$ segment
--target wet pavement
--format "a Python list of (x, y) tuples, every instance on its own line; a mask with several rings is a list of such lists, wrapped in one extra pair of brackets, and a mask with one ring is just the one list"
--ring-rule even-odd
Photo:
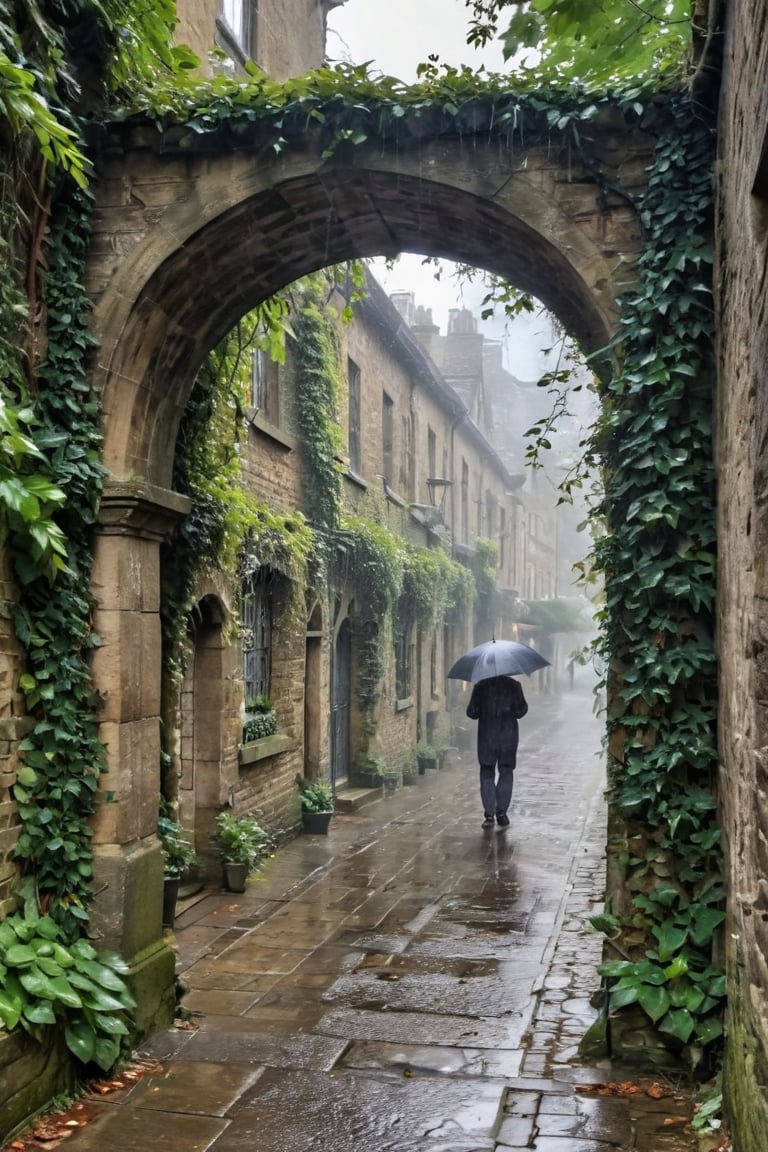
[(141, 1055), (159, 1063), (132, 1086), (88, 1103), (91, 1120), (66, 1141), (71, 1152), (132, 1152), (145, 1147), (176, 1152), (388, 1152), (617, 1152), (688, 1152), (699, 1145), (684, 1129), (691, 1110), (672, 1085), (578, 1056), (578, 1043), (599, 1012), (593, 1005), (602, 940), (587, 918), (602, 909), (605, 835), (600, 727), (587, 694), (572, 693), (559, 700), (534, 699), (522, 730), (510, 829), (482, 829), (476, 762), (469, 753), (354, 814), (335, 816), (328, 837), (301, 837), (283, 846), (241, 897), (210, 889), (184, 904), (174, 938), (187, 991), (182, 1004), (196, 1028), (163, 1031), (142, 1047)]

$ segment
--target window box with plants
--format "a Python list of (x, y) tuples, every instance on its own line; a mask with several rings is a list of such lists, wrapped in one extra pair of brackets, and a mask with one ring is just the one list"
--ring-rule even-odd
[(303, 829), (306, 834), (327, 834), (335, 805), (333, 786), (329, 780), (325, 779), (308, 780), (302, 777), (298, 777), (299, 795), (301, 807)]
[(265, 696), (246, 699), (245, 716), (242, 732), (242, 742), (240, 748), (239, 761), (242, 766), (257, 762), (284, 751), (289, 747), (291, 742), (288, 736), (277, 731), (278, 725), (277, 717), (271, 700)]
[(184, 830), (169, 814), (165, 803), (157, 822), (157, 834), (162, 846), (164, 877), (162, 925), (169, 928), (174, 927), (175, 909), (182, 880), (197, 865), (198, 860), (191, 842), (185, 835)]
[(253, 816), (235, 816), (229, 809), (219, 813), (216, 819), (216, 829), (213, 839), (215, 847), (222, 860), (225, 882), (228, 890), (234, 892), (243, 892), (248, 878), (271, 853), (273, 848), (273, 841), (270, 835)]
[(242, 743), (247, 744), (274, 735), (277, 731), (277, 717), (271, 700), (266, 696), (260, 696), (253, 698), (247, 698), (245, 704), (245, 716), (242, 733)]

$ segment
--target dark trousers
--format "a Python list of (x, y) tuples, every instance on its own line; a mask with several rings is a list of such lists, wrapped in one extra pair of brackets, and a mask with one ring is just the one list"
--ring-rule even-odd
[(511, 801), (514, 776), (514, 764), (504, 764), (498, 763), (498, 781), (496, 777), (496, 764), (480, 764), (480, 791), (484, 814), (490, 817), (497, 815), (506, 814)]

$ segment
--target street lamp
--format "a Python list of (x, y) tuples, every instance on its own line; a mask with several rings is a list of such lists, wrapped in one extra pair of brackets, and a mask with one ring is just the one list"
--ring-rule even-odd
[(451, 486), (453, 482), (447, 478), (429, 477), (426, 480), (431, 505), (443, 512), (447, 489)]

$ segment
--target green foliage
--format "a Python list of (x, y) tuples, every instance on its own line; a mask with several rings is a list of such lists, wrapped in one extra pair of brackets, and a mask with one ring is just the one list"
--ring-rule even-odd
[(551, 83), (564, 83), (576, 77), (580, 83), (594, 87), (635, 81), (640, 78), (652, 79), (656, 85), (681, 78), (691, 39), (690, 5), (687, 0), (591, 0), (464, 0), (472, 14), (468, 38), (469, 44), (483, 45), (500, 34), (506, 58), (516, 57), (518, 69), (532, 71)]
[(614, 351), (620, 368), (602, 387), (603, 409), (589, 449), (603, 463), (604, 499), (595, 512), (608, 529), (595, 543), (593, 561), (606, 582), (599, 651), (611, 669), (614, 688), (608, 704), (609, 773), (613, 800), (628, 821), (632, 850), (625, 856), (626, 880), (635, 908), (622, 926), (622, 946), (633, 958), (605, 970), (618, 979), (619, 1002), (639, 1002), (659, 1028), (683, 1044), (710, 1045), (720, 1037), (724, 980), (712, 964), (712, 941), (724, 917), (720, 833), (714, 789), (717, 776), (716, 722), (717, 686), (714, 641), (715, 537), (711, 434), (713, 377), (711, 263), (713, 134), (710, 126), (688, 98), (680, 94), (644, 112), (659, 140), (640, 214), (647, 235), (637, 290), (623, 300), (620, 330)]
[(316, 560), (322, 574), (327, 566), (329, 536), (338, 526), (341, 506), (342, 438), (339, 422), (339, 408), (341, 392), (341, 375), (336, 326), (324, 306), (322, 277), (313, 277), (306, 281), (304, 297), (296, 319), (296, 357), (298, 413), (302, 452), (307, 469), (306, 499), (310, 523), (319, 531), (321, 542)]
[(359, 760), (356, 766), (357, 771), (367, 775), (370, 775), (382, 779), (387, 775), (388, 769), (387, 763), (383, 757), (373, 754), (369, 752), (364, 754)]
[(89, 167), (78, 132), (71, 126), (70, 114), (57, 91), (59, 83), (56, 70), (61, 68), (65, 29), (47, 19), (34, 21), (34, 33), (27, 27), (26, 36), (8, 22), (9, 12), (0, 8), (0, 115), (20, 152), (29, 154), (32, 143), (42, 163), (61, 168), (82, 188), (86, 186)]
[(264, 738), (274, 734), (278, 728), (277, 716), (273, 710), (251, 712), (246, 708), (245, 722), (243, 726), (242, 739), (244, 743)]
[(222, 570), (230, 576), (251, 572), (259, 565), (272, 567), (300, 585), (305, 581), (314, 538), (301, 512), (273, 510), (246, 490), (242, 472), (246, 432), (245, 417), (253, 349), (263, 346), (277, 360), (284, 358), (286, 336), (291, 332), (286, 302), (272, 298), (243, 318), (219, 346), (212, 351), (199, 371), (181, 424), (174, 461), (174, 487), (192, 499), (192, 511), (178, 522), (162, 549), (162, 615), (165, 665), (176, 677), (182, 674), (186, 657), (186, 629), (196, 583), (206, 570)]
[(475, 542), (474, 554), (471, 563), (471, 568), (474, 578), (476, 590), (476, 612), (478, 627), (482, 630), (488, 630), (496, 616), (497, 580), (499, 557), (498, 546), (495, 541), (479, 537)]
[(219, 813), (216, 819), (216, 827), (214, 843), (224, 862), (246, 863), (251, 871), (255, 870), (259, 863), (270, 855), (273, 847), (273, 838), (259, 823), (255, 818), (248, 816), (237, 817), (231, 812), (226, 810)]
[(323, 779), (308, 780), (302, 777), (298, 777), (299, 795), (302, 811), (311, 812), (326, 812), (334, 810), (335, 800), (333, 787), (330, 781)]
[(20, 884), (17, 893), (18, 910), (0, 923), (0, 1026), (9, 1032), (19, 1027), (41, 1041), (45, 1029), (53, 1025), (62, 1025), (67, 1047), (82, 1064), (94, 1063), (106, 1071), (115, 1063), (129, 1034), (129, 1012), (136, 1005), (123, 978), (128, 968), (116, 954), (98, 951), (84, 938), (72, 939), (50, 915), (39, 913), (34, 879), (30, 877)]
[(40, 455), (35, 466), (50, 488), (59, 487), (67, 499), (52, 511), (61, 545), (66, 538), (68, 564), (51, 586), (51, 557), (33, 523), (9, 517), (9, 540), (22, 595), (14, 615), (15, 632), (25, 649), (28, 666), (19, 683), (36, 724), (19, 745), (24, 762), (13, 790), (23, 827), (15, 851), (24, 868), (34, 870), (40, 895), (68, 940), (77, 938), (87, 923), (91, 892), (92, 863), (90, 823), (105, 752), (98, 739), (88, 656), (99, 640), (92, 631), (89, 592), (92, 530), (101, 489), (99, 407), (86, 375), (85, 358), (94, 341), (86, 329), (90, 304), (80, 283), (88, 236), (88, 198), (69, 184), (52, 219), (49, 245), (47, 359), (38, 367), (38, 392), (34, 406), (34, 439)]
[(197, 858), (192, 843), (187, 839), (181, 826), (173, 817), (169, 807), (161, 796), (160, 807), (160, 812), (157, 823), (157, 833), (161, 843), (164, 863), (164, 876), (169, 877), (179, 877), (194, 864)]

